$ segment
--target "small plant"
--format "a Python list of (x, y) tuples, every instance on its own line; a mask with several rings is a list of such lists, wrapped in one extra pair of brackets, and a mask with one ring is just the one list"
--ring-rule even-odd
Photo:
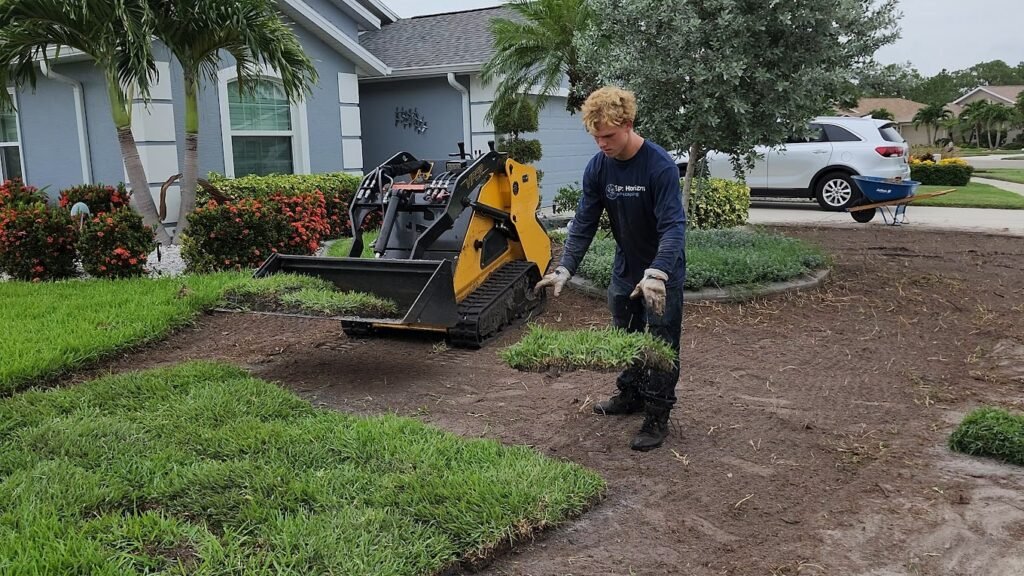
[(294, 231), (289, 221), (276, 204), (253, 198), (244, 198), (229, 204), (219, 204), (212, 202), (198, 207), (188, 216), (190, 226), (182, 241), (181, 253), (190, 272), (205, 273), (220, 270), (256, 268), (273, 253), (285, 250)]
[(653, 367), (668, 370), (672, 368), (677, 356), (668, 344), (648, 333), (630, 333), (617, 328), (591, 329), (560, 331), (534, 325), (522, 340), (500, 352), (503, 359), (511, 368), (527, 371), (541, 371), (553, 368), (565, 370), (617, 370), (636, 365)]
[(951, 449), (971, 455), (987, 456), (1024, 466), (1024, 414), (1012, 414), (1005, 410), (989, 407), (982, 407), (968, 414), (950, 437), (949, 444)]
[(42, 203), (47, 203), (47, 197), (36, 188), (31, 186), (26, 185), (18, 178), (4, 181), (0, 188), (0, 208), (21, 206)]
[(48, 208), (44, 202), (0, 209), (0, 271), (20, 280), (32, 281), (51, 280), (75, 276), (75, 245), (77, 231), (68, 210)]
[(88, 184), (72, 187), (61, 191), (59, 197), (59, 207), (70, 209), (77, 202), (83, 202), (88, 206), (92, 214), (96, 214), (114, 211), (129, 206), (130, 194), (122, 183), (115, 187), (101, 184)]
[[(560, 188), (557, 192), (553, 201), (553, 211), (557, 214), (573, 212), (578, 208), (580, 200), (582, 197), (582, 189), (577, 182)], [(606, 212), (602, 212), (599, 223), (599, 229), (608, 233), (611, 229), (610, 221)]]
[(84, 271), (95, 277), (121, 278), (145, 275), (148, 255), (156, 247), (154, 231), (143, 224), (142, 217), (130, 207), (125, 206), (106, 213), (100, 213), (90, 219), (82, 231), (77, 243), (78, 252)]

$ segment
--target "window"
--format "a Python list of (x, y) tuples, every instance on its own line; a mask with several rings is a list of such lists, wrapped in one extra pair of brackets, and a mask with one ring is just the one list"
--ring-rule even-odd
[[(18, 116), (16, 110), (9, 105), (0, 105), (0, 180), (6, 180), (17, 178), (24, 180), (19, 133)], [(13, 99), (14, 95), (13, 91), (9, 90)]]
[(787, 138), (787, 143), (812, 143), (825, 142), (827, 141), (823, 127), (819, 124), (809, 124), (806, 129), (802, 134), (795, 134)]
[(862, 140), (860, 138), (846, 129), (841, 127), (829, 124), (824, 124), (824, 129), (829, 141), (834, 142), (857, 142)]
[(904, 139), (897, 129), (895, 124), (887, 124), (880, 127), (878, 130), (883, 139), (889, 142), (902, 143), (905, 141)]
[(294, 173), (293, 119), (291, 107), (280, 84), (269, 80), (260, 80), (252, 90), (239, 93), (237, 81), (228, 82), (227, 91), (230, 122), (232, 157), (235, 178), (251, 174), (262, 175), (274, 173), (289, 174)]

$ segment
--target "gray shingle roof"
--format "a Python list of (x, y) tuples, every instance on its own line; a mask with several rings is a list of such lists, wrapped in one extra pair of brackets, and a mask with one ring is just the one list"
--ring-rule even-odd
[(489, 8), (459, 12), (423, 16), (402, 20), (383, 26), (380, 30), (363, 33), (359, 38), (360, 45), (382, 60), (393, 69), (414, 68), (463, 64), (483, 64), (494, 53), (489, 29), (490, 19), (497, 17), (515, 19), (514, 13), (505, 6)]

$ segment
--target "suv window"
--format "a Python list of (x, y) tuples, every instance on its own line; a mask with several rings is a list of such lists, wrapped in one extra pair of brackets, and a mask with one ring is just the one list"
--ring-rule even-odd
[(824, 129), (829, 141), (834, 142), (856, 142), (861, 140), (860, 138), (846, 129), (835, 125), (824, 124)]
[(811, 143), (826, 142), (827, 140), (825, 132), (821, 124), (809, 124), (803, 135), (790, 135), (787, 139), (787, 143)]
[(890, 123), (883, 125), (878, 128), (879, 132), (883, 139), (889, 142), (904, 143), (904, 139), (897, 129), (895, 124)]

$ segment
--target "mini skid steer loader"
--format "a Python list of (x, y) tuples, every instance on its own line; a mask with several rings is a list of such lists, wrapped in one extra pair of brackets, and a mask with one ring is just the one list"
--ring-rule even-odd
[[(433, 164), (401, 151), (362, 178), (349, 210), (354, 236), (349, 257), (337, 258), (273, 254), (254, 274), (257, 278), (276, 273), (299, 273), (328, 280), (341, 290), (367, 293), (394, 301), (400, 312), (392, 318), (341, 317), (342, 328), (348, 336), (366, 336), (390, 329), (423, 330), (446, 333), (452, 346), (479, 348), (487, 339), (517, 319), (540, 311), (546, 294), (532, 290), (551, 261), (551, 242), (536, 216), (539, 194), (535, 170), (493, 150), (471, 159), (463, 151), (446, 161), (444, 173), (432, 175)], [(376, 258), (362, 258), (363, 240), (359, 226), (370, 213), (381, 209), (384, 221), (373, 249)]]

